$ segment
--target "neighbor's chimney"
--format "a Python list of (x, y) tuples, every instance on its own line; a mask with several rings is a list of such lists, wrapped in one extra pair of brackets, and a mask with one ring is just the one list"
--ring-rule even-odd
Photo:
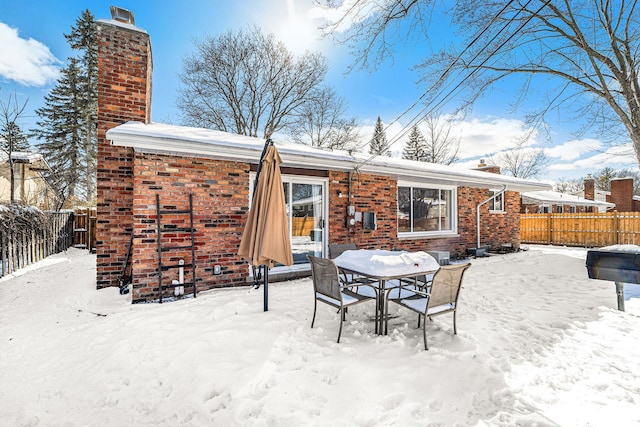
[(111, 7), (112, 20), (97, 20), (98, 70), (98, 97), (97, 130), (98, 135), (97, 208), (96, 244), (97, 258), (97, 287), (117, 286), (126, 256), (133, 225), (132, 211), (133, 197), (133, 153), (131, 148), (112, 146), (106, 138), (106, 131), (114, 127), (129, 121), (150, 122), (152, 61), (150, 39), (146, 31), (136, 27), (132, 13), (124, 9)]
[(595, 179), (590, 176), (592, 175), (588, 174), (586, 178), (584, 180), (584, 197), (585, 199), (594, 201), (595, 199)]
[(611, 202), (616, 204), (616, 209), (619, 212), (633, 212), (633, 177), (626, 177), (624, 178), (615, 178), (610, 181), (611, 187)]
[(501, 170), (500, 166), (494, 165), (488, 165), (486, 164), (484, 159), (481, 159), (478, 165), (475, 169), (476, 170), (488, 172), (490, 173), (501, 174)]

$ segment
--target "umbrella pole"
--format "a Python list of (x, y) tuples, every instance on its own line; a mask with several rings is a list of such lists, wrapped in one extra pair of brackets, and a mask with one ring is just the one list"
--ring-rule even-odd
[(268, 278), (269, 270), (268, 266), (264, 265), (261, 266), (264, 268), (264, 286), (263, 290), (264, 294), (264, 312), (268, 311)]

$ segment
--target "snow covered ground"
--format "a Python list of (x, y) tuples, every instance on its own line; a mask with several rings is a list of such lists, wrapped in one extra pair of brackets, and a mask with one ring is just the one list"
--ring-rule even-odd
[[(330, 307), (320, 304), (315, 329), (310, 328), (313, 305), (311, 280), (305, 279), (270, 285), (270, 312), (262, 312), (262, 291), (248, 288), (203, 292), (197, 298), (162, 304), (130, 304), (130, 295), (122, 296), (113, 288), (95, 291), (95, 255), (73, 249), (50, 258), (15, 276), (0, 280), (0, 426), (8, 426), (474, 426), (640, 426), (640, 299), (628, 298), (625, 313), (617, 311), (614, 283), (587, 279), (585, 250), (536, 246), (525, 252), (474, 260), (462, 290), (457, 335), (453, 335), (450, 315), (438, 317), (429, 325), (430, 351), (424, 351), (421, 331), (415, 328), (416, 316), (392, 306), (389, 336), (380, 337), (373, 334), (372, 303), (351, 308), (340, 344), (336, 344), (339, 317)], [(637, 285), (629, 285), (627, 291), (639, 294)]]

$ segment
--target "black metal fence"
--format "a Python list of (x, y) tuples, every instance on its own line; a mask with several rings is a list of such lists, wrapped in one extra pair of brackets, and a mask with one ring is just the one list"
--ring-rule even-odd
[(73, 245), (74, 233), (74, 211), (50, 212), (45, 212), (35, 209), (23, 207), (0, 205), (0, 277), (4, 276), (45, 258), (50, 255), (64, 251)]

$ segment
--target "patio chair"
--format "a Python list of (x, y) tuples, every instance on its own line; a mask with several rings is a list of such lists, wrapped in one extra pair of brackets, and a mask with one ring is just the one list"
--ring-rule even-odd
[(330, 259), (334, 259), (338, 257), (340, 255), (347, 250), (356, 250), (358, 249), (355, 243), (349, 243), (347, 244), (330, 244), (328, 245), (329, 257)]
[[(356, 244), (352, 243), (348, 243), (346, 244), (329, 244), (328, 248), (329, 250), (329, 259), (335, 259), (343, 253), (348, 250), (358, 250)], [(366, 278), (358, 276), (354, 276), (353, 274), (341, 272), (344, 281), (355, 285), (362, 284), (369, 284), (375, 282)], [(364, 289), (365, 293), (369, 295), (368, 289)]]
[[(471, 265), (470, 263), (442, 266), (434, 275), (428, 291), (424, 291), (404, 283), (399, 288), (388, 293), (386, 301), (385, 312), (388, 312), (388, 302), (391, 301), (414, 312), (418, 313), (418, 328), (420, 325), (420, 316), (424, 317), (423, 328), (423, 333), (425, 350), (428, 350), (427, 335), (427, 325), (426, 318), (452, 312), (453, 314), (453, 320), (454, 334), (457, 334), (456, 320), (456, 316), (458, 305), (458, 298), (464, 274)], [(385, 322), (388, 323), (388, 316)]]
[[(311, 328), (313, 328), (317, 309), (317, 302), (320, 301), (338, 309), (340, 321), (340, 326), (337, 341), (339, 344), (346, 311), (348, 307), (370, 300), (375, 301), (375, 290), (371, 293), (374, 297), (357, 293), (349, 289), (353, 284), (343, 282), (339, 274), (338, 268), (332, 260), (306, 255), (311, 265), (312, 278), (314, 287), (314, 310)], [(378, 320), (378, 315), (376, 309), (376, 323)], [(358, 286), (371, 286), (369, 285), (361, 284)]]

